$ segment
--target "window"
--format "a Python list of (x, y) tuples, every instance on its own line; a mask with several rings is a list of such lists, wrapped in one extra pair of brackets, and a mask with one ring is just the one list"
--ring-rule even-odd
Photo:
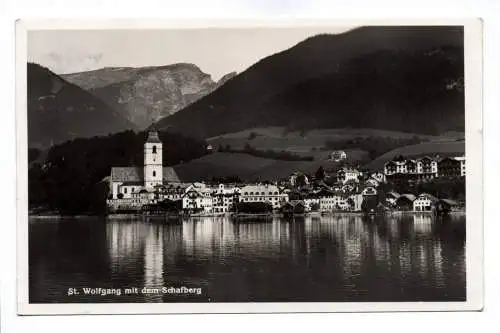
[(156, 146), (157, 145), (154, 145), (152, 151), (153, 154), (156, 154), (157, 151)]
[(156, 177), (156, 171), (153, 171), (153, 177)]
[(126, 195), (127, 192), (127, 188), (124, 188), (124, 192)]

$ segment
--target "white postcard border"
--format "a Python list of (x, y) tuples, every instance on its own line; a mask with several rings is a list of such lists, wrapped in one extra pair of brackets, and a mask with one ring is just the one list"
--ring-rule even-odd
[[(25, 315), (90, 314), (146, 314), (189, 313), (278, 313), (301, 312), (369, 312), (392, 311), (466, 311), (481, 310), (484, 302), (483, 279), (483, 209), (482, 82), (482, 21), (478, 19), (398, 19), (382, 20), (378, 19), (356, 20), (170, 20), (92, 20), (86, 21), (64, 20), (37, 20), (16, 22), (16, 125), (17, 193), (16, 197), (17, 219), (17, 292), (18, 314)], [(27, 73), (26, 69), (27, 57), (26, 35), (28, 30), (46, 29), (159, 29), (232, 28), (334, 26), (380, 25), (464, 25), (465, 73), (466, 144), (467, 175), (466, 192), (466, 266), (467, 302), (349, 302), (253, 303), (128, 303), (30, 304), (28, 296), (29, 289), (28, 238), (27, 137)]]

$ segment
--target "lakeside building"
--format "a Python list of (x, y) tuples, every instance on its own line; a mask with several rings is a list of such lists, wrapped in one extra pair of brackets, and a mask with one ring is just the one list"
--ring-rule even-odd
[(349, 208), (351, 211), (358, 212), (362, 211), (362, 205), (364, 198), (362, 194), (354, 193), (356, 194), (353, 194), (349, 195), (347, 202), (350, 204)]
[(437, 166), (437, 160), (427, 156), (417, 160), (417, 173), (418, 177), (417, 178), (421, 180), (429, 179), (433, 179), (437, 177), (438, 173)]
[(240, 202), (266, 202), (271, 204), (274, 209), (279, 209), (281, 205), (289, 201), (288, 194), (280, 192), (279, 188), (275, 185), (266, 184), (260, 185), (247, 185), (242, 187), (239, 194)]
[(211, 189), (202, 183), (194, 183), (187, 188), (182, 198), (182, 209), (190, 213), (199, 213), (210, 214), (214, 212), (214, 202)]
[(320, 209), (320, 196), (316, 193), (312, 192), (304, 196), (304, 199), (303, 199), (305, 207), (306, 212), (314, 211)]
[(427, 156), (419, 159), (404, 159), (400, 158), (389, 161), (384, 164), (384, 174), (386, 177), (391, 179), (404, 178), (416, 180), (428, 180), (440, 177), (448, 177), (452, 178), (464, 176), (466, 175), (465, 165), (466, 161), (464, 156), (457, 157), (433, 158)]
[(227, 186), (223, 184), (219, 184), (217, 188), (212, 191), (213, 203), (213, 209), (214, 213), (224, 213), (231, 212), (235, 204), (239, 202), (239, 199), (241, 191), (240, 187), (232, 186)]
[(349, 208), (348, 198), (344, 193), (336, 192), (325, 190), (316, 193), (319, 198), (319, 210), (322, 212), (331, 212), (337, 210), (348, 210)]
[(463, 177), (467, 176), (466, 175), (466, 160), (465, 156), (459, 156), (461, 157), (456, 157), (454, 158), (460, 162), (460, 171), (461, 169), (460, 175)]
[(413, 210), (416, 211), (431, 211), (435, 209), (438, 202), (437, 198), (431, 195), (426, 193), (421, 193), (413, 202)]
[(415, 201), (416, 197), (415, 195), (411, 194), (402, 194), (396, 199), (395, 204), (395, 208), (402, 211), (412, 211), (413, 209), (413, 202)]
[(439, 177), (455, 178), (458, 177), (465, 176), (465, 156), (459, 157), (450, 157), (444, 158), (438, 162), (438, 171)]
[(159, 194), (159, 200), (165, 200), (176, 201), (181, 200), (185, 193), (188, 186), (188, 184), (179, 183), (177, 184), (170, 184), (164, 185), (157, 187)]

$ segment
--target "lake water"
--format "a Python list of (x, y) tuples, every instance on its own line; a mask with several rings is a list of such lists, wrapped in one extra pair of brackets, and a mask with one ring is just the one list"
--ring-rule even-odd
[[(465, 217), (450, 217), (443, 220), (435, 220), (429, 216), (421, 216), (364, 218), (359, 216), (306, 217), (292, 221), (276, 218), (272, 221), (235, 223), (228, 218), (217, 217), (195, 218), (178, 223), (144, 219), (110, 220), (95, 218), (54, 221), (30, 221), (29, 275), (29, 295), (31, 303), (108, 302), (172, 302), (321, 301), (339, 302), (352, 301), (466, 301), (465, 238)], [(92, 294), (82, 288), (104, 288)], [(69, 288), (74, 288), (78, 294), (68, 295)]]

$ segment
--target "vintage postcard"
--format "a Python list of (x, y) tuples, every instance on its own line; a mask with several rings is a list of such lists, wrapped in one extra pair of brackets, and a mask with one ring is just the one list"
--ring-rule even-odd
[(264, 21), (17, 21), (17, 46), (18, 314), (211, 313), (481, 310), (483, 305), (482, 119), (482, 23), (480, 19), (426, 20)]

